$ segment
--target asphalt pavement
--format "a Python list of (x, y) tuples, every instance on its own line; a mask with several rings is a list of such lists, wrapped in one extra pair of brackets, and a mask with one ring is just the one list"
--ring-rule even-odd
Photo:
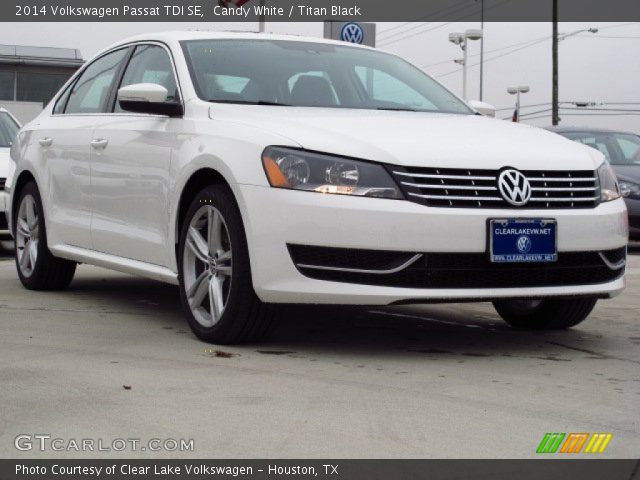
[[(181, 314), (177, 287), (81, 265), (69, 290), (55, 293), (31, 292), (21, 288), (10, 256), (0, 257), (0, 458), (192, 457), (197, 458), (532, 458), (545, 432), (606, 432), (614, 435), (603, 457), (638, 458), (640, 441), (640, 254), (629, 256), (628, 289), (616, 299), (600, 302), (589, 320), (571, 331), (549, 332), (515, 332), (500, 320), (490, 304), (467, 304), (378, 308), (359, 311), (311, 308), (291, 310), (264, 344), (222, 348), (202, 343), (193, 336)], [(112, 447), (114, 439), (139, 439), (143, 447), (152, 439), (193, 439), (193, 451), (75, 451), (72, 440), (99, 439), (103, 446)], [(36, 441), (25, 451), (15, 449), (16, 437), (31, 439), (38, 433), (61, 439), (62, 451), (40, 450)]]

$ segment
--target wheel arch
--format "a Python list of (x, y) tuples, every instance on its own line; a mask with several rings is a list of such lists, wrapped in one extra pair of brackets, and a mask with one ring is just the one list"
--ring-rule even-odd
[(222, 174), (218, 170), (208, 167), (204, 167), (192, 173), (182, 189), (177, 206), (176, 220), (174, 226), (174, 247), (177, 260), (180, 234), (185, 217), (190, 204), (194, 197), (202, 190), (210, 185), (222, 184), (231, 188), (230, 184)]
[[(25, 185), (31, 181), (35, 183), (39, 191), (38, 183), (34, 175), (28, 170), (23, 170), (19, 175), (17, 179), (11, 196), (12, 200), (10, 208), (11, 216), (11, 223), (9, 227), (15, 238), (15, 222), (20, 194)], [(44, 218), (46, 224), (46, 214)]]

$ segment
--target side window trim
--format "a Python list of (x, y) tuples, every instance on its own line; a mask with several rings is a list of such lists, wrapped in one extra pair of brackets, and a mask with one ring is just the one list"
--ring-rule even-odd
[[(52, 110), (52, 115), (64, 115), (66, 110), (67, 105), (70, 95), (71, 91), (75, 85), (80, 75), (76, 75), (73, 79), (65, 89), (63, 89), (61, 94), (57, 97)], [(62, 99), (63, 101), (60, 111), (56, 113), (56, 111), (58, 104)]]
[(118, 72), (117, 85), (110, 93), (109, 102), (109, 107), (106, 113), (111, 114), (117, 114), (121, 116), (122, 112), (115, 112), (115, 108), (117, 99), (117, 92), (119, 89), (127, 69), (137, 47), (148, 45), (158, 46), (164, 49), (168, 56), (172, 67), (172, 70), (178, 92), (178, 96), (177, 103), (180, 103), (184, 107), (182, 91), (173, 54), (168, 46), (164, 43), (152, 41), (143, 41), (130, 44), (129, 43), (130, 51), (123, 62), (123, 68)]
[[(86, 71), (89, 68), (95, 63), (106, 56), (111, 54), (120, 50), (129, 49), (130, 45), (121, 45), (110, 50), (95, 58), (89, 63), (88, 63), (77, 73), (63, 93), (57, 97), (56, 102), (54, 105), (54, 110), (57, 103), (68, 91), (69, 93), (66, 98), (64, 107), (61, 113), (55, 115), (77, 115), (100, 114), (106, 113), (105, 106), (106, 108), (106, 104), (103, 100), (103, 104), (100, 108), (101, 112), (91, 113), (79, 113), (73, 112), (71, 113), (67, 112), (68, 104), (76, 84)], [(120, 64), (118, 71), (119, 74), (121, 66)], [(107, 94), (107, 99), (110, 97)]]
[(120, 87), (124, 74), (134, 53), (137, 46), (136, 44), (128, 45), (128, 51), (120, 65), (115, 77), (108, 95), (107, 94), (106, 102), (103, 113), (108, 114), (113, 113), (117, 99), (117, 92)]

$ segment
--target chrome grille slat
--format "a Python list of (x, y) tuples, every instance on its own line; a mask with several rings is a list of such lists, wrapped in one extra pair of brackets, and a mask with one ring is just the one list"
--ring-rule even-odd
[(562, 198), (540, 197), (532, 197), (529, 202), (581, 202), (588, 201), (592, 202), (596, 200), (597, 197), (566, 197)]
[(531, 182), (585, 182), (589, 181), (594, 182), (597, 180), (594, 178), (585, 178), (587, 177), (579, 178), (567, 177), (563, 178), (551, 177), (546, 177), (532, 178), (526, 177)]
[(486, 197), (460, 196), (438, 195), (426, 195), (411, 193), (408, 194), (411, 196), (427, 199), (440, 200), (451, 200), (474, 201), (502, 201), (502, 198), (498, 197)]
[[(499, 193), (497, 180), (502, 170), (405, 167), (394, 167), (391, 172), (408, 198), (415, 202), (435, 207), (484, 208), (516, 208), (505, 201)], [(564, 209), (569, 208), (593, 208), (599, 203), (599, 183), (594, 171), (531, 171), (521, 171), (531, 184), (532, 198), (522, 208)]]
[(414, 177), (415, 178), (428, 178), (445, 179), (484, 180), (496, 180), (496, 176), (482, 176), (452, 175), (430, 174), (415, 174), (403, 172), (395, 171), (393, 173), (397, 175)]
[(461, 185), (451, 185), (439, 184), (441, 185), (424, 184), (405, 182), (400, 182), (404, 185), (417, 188), (426, 189), (438, 189), (461, 190), (481, 190), (485, 191), (490, 190), (497, 191), (496, 187), (485, 186)]
[(532, 187), (532, 191), (536, 191), (561, 192), (565, 192), (588, 191), (593, 192), (598, 188), (594, 186), (595, 187), (555, 187), (551, 188), (547, 187)]

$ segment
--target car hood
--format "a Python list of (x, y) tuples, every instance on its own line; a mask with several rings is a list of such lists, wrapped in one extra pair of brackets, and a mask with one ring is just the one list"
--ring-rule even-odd
[(596, 169), (604, 159), (601, 153), (553, 133), (529, 126), (476, 115), (464, 115), (326, 108), (229, 105), (217, 104), (210, 107), (210, 118), (229, 124), (248, 125), (270, 131), (289, 139), (305, 149), (406, 166), (423, 166), (461, 168), (494, 169), (507, 166), (523, 169)]
[(640, 166), (626, 165), (611, 165), (616, 174), (619, 180), (629, 181), (631, 182), (640, 184)]
[(0, 178), (7, 178), (8, 174), (9, 174), (10, 164), (12, 161), (10, 157), (10, 148), (0, 147)]

